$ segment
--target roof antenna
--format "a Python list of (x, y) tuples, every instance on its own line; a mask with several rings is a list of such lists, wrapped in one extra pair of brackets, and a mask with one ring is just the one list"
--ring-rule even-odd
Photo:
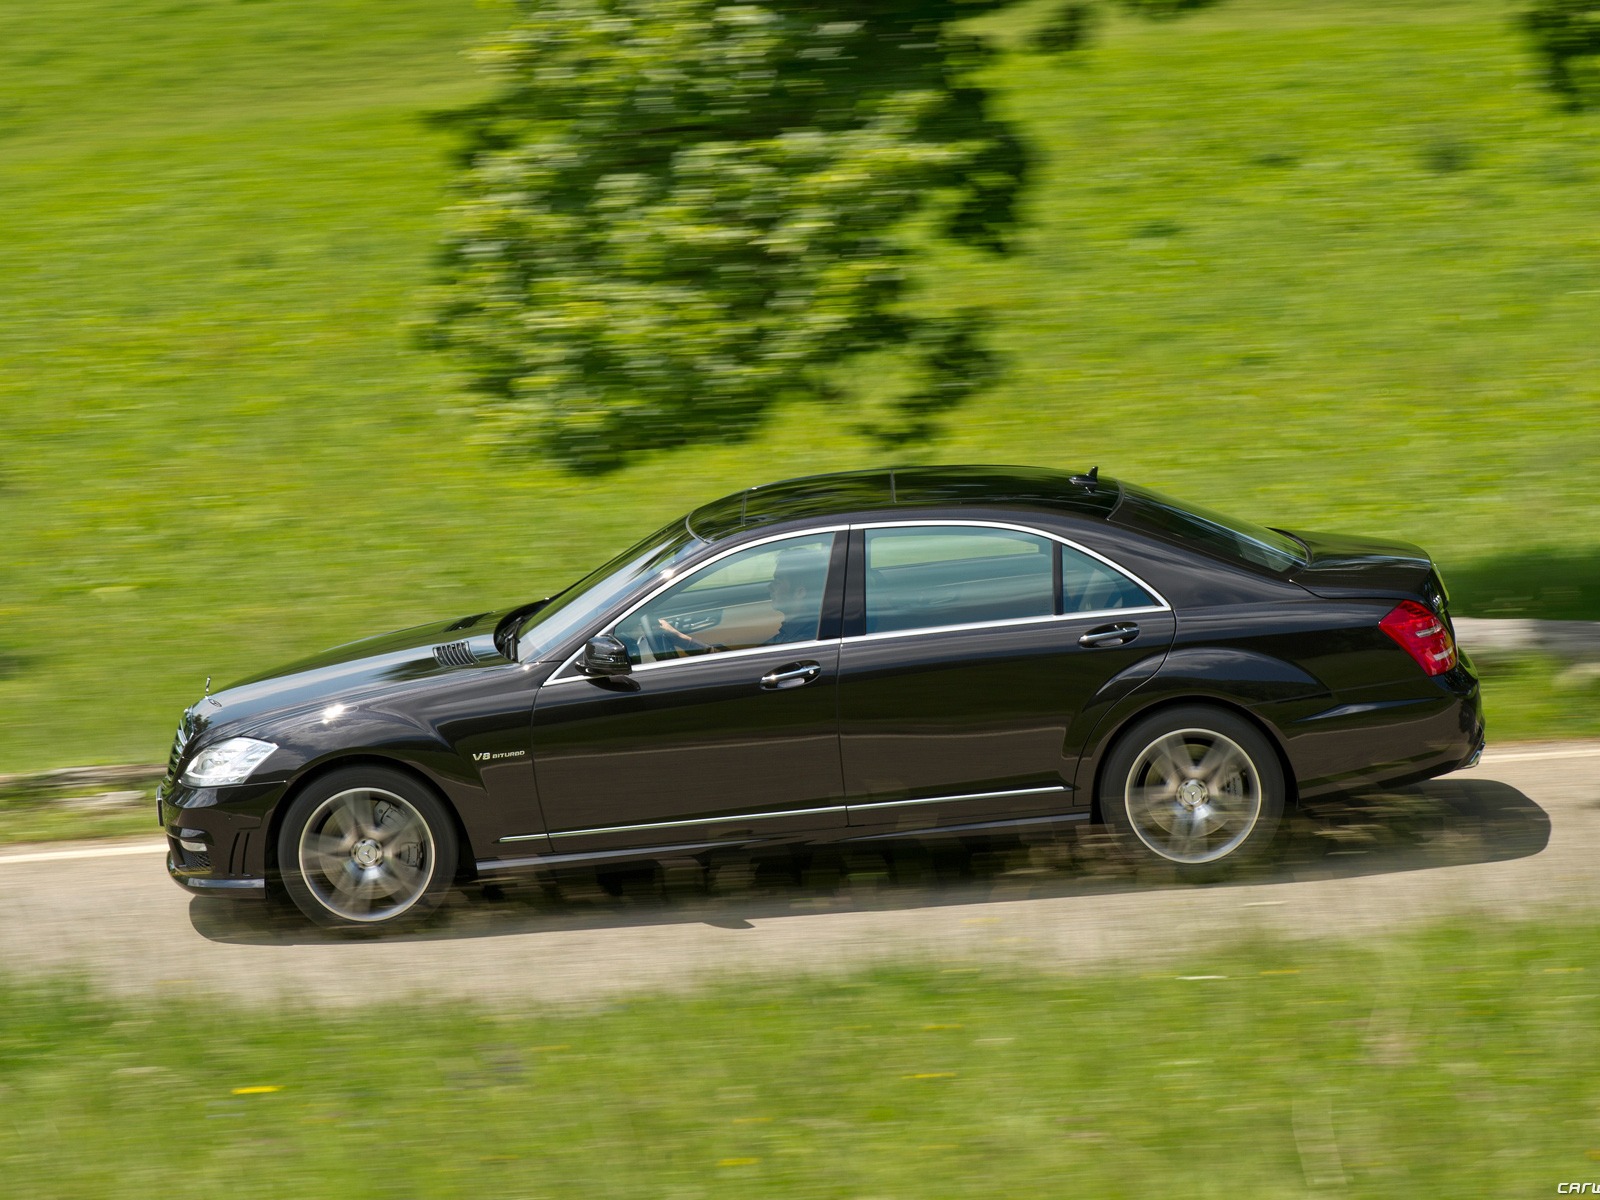
[(1079, 474), (1070, 477), (1069, 482), (1074, 485), (1082, 487), (1091, 492), (1096, 490), (1098, 482), (1098, 464), (1089, 471), (1087, 475)]

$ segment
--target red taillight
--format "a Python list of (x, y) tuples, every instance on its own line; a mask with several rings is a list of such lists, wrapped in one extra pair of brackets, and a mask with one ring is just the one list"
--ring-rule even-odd
[(1436, 676), (1453, 668), (1457, 662), (1457, 651), (1449, 629), (1442, 619), (1420, 603), (1408, 600), (1401, 603), (1385, 616), (1379, 627), (1409, 653), (1428, 676)]

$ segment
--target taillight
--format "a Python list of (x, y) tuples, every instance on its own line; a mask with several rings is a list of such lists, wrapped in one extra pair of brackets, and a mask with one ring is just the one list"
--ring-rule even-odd
[(1408, 600), (1400, 603), (1382, 619), (1379, 627), (1414, 658), (1428, 676), (1436, 676), (1453, 668), (1457, 662), (1457, 651), (1449, 629), (1441, 618), (1422, 604)]

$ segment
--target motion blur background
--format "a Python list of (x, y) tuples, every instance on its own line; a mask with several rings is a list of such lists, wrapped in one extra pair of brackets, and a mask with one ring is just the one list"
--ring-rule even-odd
[[(484, 419), (456, 361), (422, 348), (458, 137), (436, 118), (490, 98), (498, 85), (465, 53), (517, 18), (510, 5), (449, 0), (57, 0), (5, 4), (0, 79), (0, 771), (162, 759), (176, 715), (201, 689), (317, 648), (400, 625), (545, 595), (683, 509), (738, 487), (793, 475), (905, 460), (1090, 465), (1262, 523), (1396, 536), (1424, 544), (1443, 564), (1458, 614), (1600, 618), (1600, 224), (1600, 114), (1581, 104), (1589, 59), (1573, 59), (1577, 102), (1548, 88), (1545, 64), (1511, 0), (1229, 0), (1153, 21), (1135, 3), (987, 5), (972, 25), (998, 52), (976, 75), (1029, 153), (1011, 254), (996, 255), (910, 230), (908, 308), (976, 308), (1001, 370), (991, 384), (939, 415), (927, 437), (887, 446), (872, 425), (898, 376), (893, 351), (838, 367), (839, 398), (783, 403), (744, 439), (635, 455), (614, 471), (585, 475), (509, 441)], [(1501, 667), (1488, 684), (1492, 737), (1600, 731), (1600, 690), (1546, 662)], [(1061, 30), (1066, 8), (1087, 12), (1081, 31)]]

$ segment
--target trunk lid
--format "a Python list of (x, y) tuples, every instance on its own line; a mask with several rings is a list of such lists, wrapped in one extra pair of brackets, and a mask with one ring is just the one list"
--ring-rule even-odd
[(1330, 533), (1287, 531), (1305, 546), (1309, 562), (1288, 572), (1289, 579), (1322, 598), (1383, 597), (1418, 599), (1428, 604), (1441, 616), (1446, 616), (1447, 596), (1443, 582), (1426, 551), (1410, 543)]

